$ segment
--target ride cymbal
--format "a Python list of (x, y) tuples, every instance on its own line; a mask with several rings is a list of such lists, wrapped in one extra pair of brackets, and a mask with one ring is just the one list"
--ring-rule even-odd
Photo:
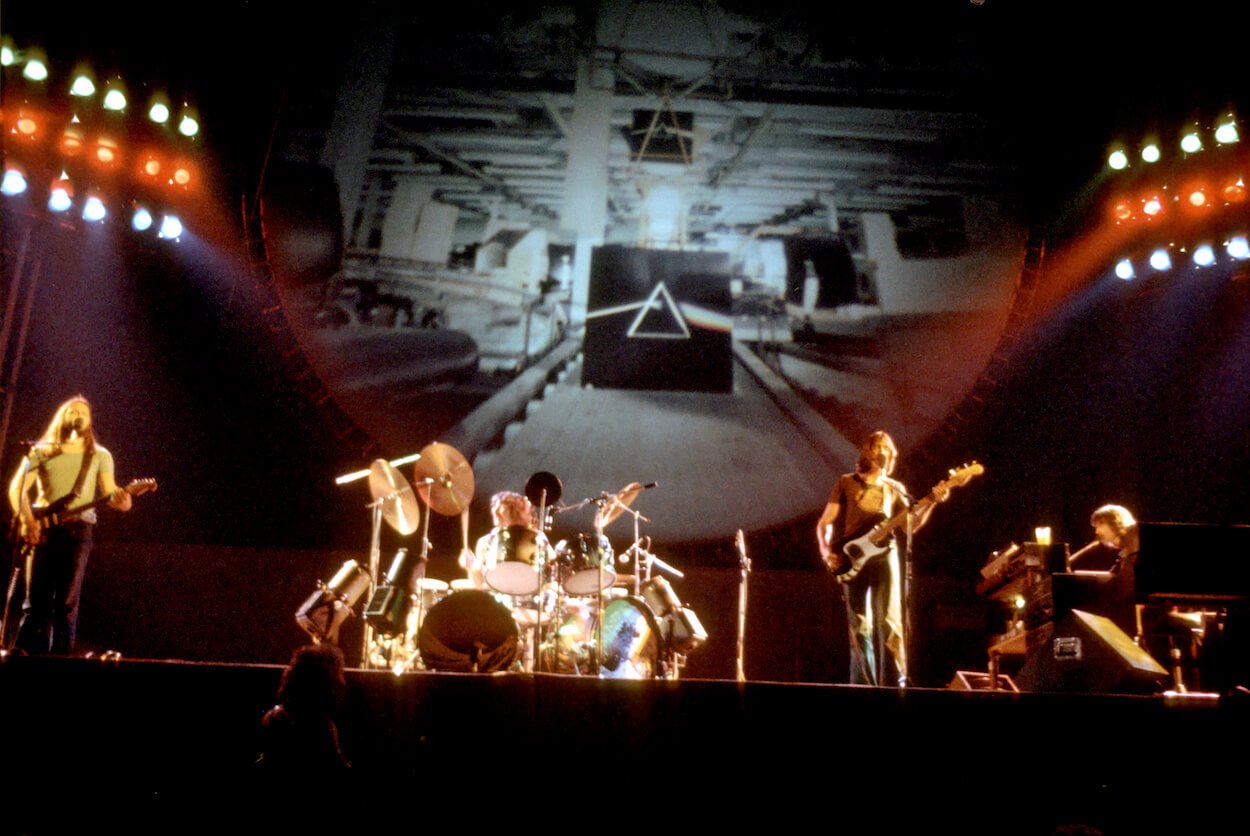
[(643, 488), (640, 482), (631, 482), (611, 497), (599, 510), (596, 515), (595, 524), (596, 528), (602, 529), (619, 517), (635, 500)]

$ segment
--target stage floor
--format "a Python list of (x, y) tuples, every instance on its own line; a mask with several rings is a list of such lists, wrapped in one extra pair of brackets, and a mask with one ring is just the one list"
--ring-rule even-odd
[[(1235, 761), (1245, 749), (1250, 697), (1194, 698), (1006, 693), (711, 680), (627, 681), (544, 674), (470, 674), (349, 671), (347, 697), (337, 717), (343, 749), (354, 765), (349, 774), (306, 776), (286, 783), (256, 769), (260, 716), (274, 703), (281, 672), (278, 666), (8, 656), (0, 665), (0, 716), (6, 717), (4, 786), (20, 799), (100, 798), (139, 829), (158, 826), (170, 813), (216, 816), (239, 802), (301, 808), (396, 822), (437, 808), (534, 829), (563, 821), (598, 828), (620, 815), (642, 828), (765, 821), (773, 826), (878, 822), (890, 830), (1050, 833), (1059, 825), (1081, 823), (1108, 833), (1158, 832), (1161, 822), (1203, 827), (1245, 819)], [(34, 802), (8, 816), (16, 832), (44, 832)]]

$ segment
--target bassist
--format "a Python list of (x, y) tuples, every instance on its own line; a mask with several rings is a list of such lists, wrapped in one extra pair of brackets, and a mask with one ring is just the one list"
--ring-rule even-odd
[[(18, 469), (9, 486), (9, 500), (18, 520), (17, 528), (25, 556), (26, 591), (16, 647), (27, 652), (67, 654), (73, 651), (79, 598), (93, 539), (96, 500), (107, 497), (109, 506), (125, 512), (132, 507), (132, 495), (116, 486), (112, 454), (96, 441), (89, 403), (80, 395), (61, 403), (42, 437)], [(40, 515), (40, 509), (59, 508), (57, 515)]]
[[(898, 549), (892, 539), (883, 552), (872, 557), (844, 584), (843, 593), (850, 637), (850, 683), (892, 686), (905, 683), (907, 672), (903, 627), (902, 590)], [(907, 490), (891, 476), (898, 456), (897, 448), (888, 433), (879, 430), (870, 435), (861, 448), (855, 472), (841, 475), (817, 524), (817, 538), (821, 556), (831, 571), (841, 574), (847, 571), (846, 560), (839, 544), (868, 532), (878, 523), (907, 507)], [(912, 530), (920, 528), (927, 520), (934, 504), (923, 501), (912, 516)]]

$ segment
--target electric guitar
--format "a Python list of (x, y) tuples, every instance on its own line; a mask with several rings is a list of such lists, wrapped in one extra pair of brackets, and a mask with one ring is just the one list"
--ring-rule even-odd
[[(71, 493), (45, 506), (31, 508), (38, 531), (34, 539), (36, 543), (42, 541), (45, 531), (52, 526), (76, 520), (89, 511), (110, 502), (112, 495), (106, 495), (84, 505), (67, 510), (67, 506), (76, 498)], [(151, 478), (133, 480), (121, 489), (133, 496), (139, 496), (157, 489), (157, 481)], [(29, 540), (23, 527), (22, 533), (23, 539)]]
[[(984, 472), (984, 467), (976, 461), (949, 473), (948, 478), (936, 484), (929, 493), (909, 509), (903, 509), (888, 519), (881, 515), (877, 515), (858, 530), (834, 542), (829, 542), (829, 553), (824, 561), (839, 582), (846, 583), (855, 577), (869, 560), (889, 551), (892, 533), (910, 517), (919, 516), (922, 511), (947, 499), (951, 488), (962, 486)], [(827, 542), (832, 536), (831, 524), (824, 533)]]

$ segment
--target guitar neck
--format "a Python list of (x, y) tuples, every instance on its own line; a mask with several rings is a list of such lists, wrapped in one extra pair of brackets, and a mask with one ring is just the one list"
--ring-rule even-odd
[(903, 509), (887, 520), (878, 525), (874, 533), (874, 539), (884, 538), (905, 522), (909, 517), (918, 513), (924, 508), (933, 505), (935, 501), (930, 496), (926, 495), (913, 506)]

